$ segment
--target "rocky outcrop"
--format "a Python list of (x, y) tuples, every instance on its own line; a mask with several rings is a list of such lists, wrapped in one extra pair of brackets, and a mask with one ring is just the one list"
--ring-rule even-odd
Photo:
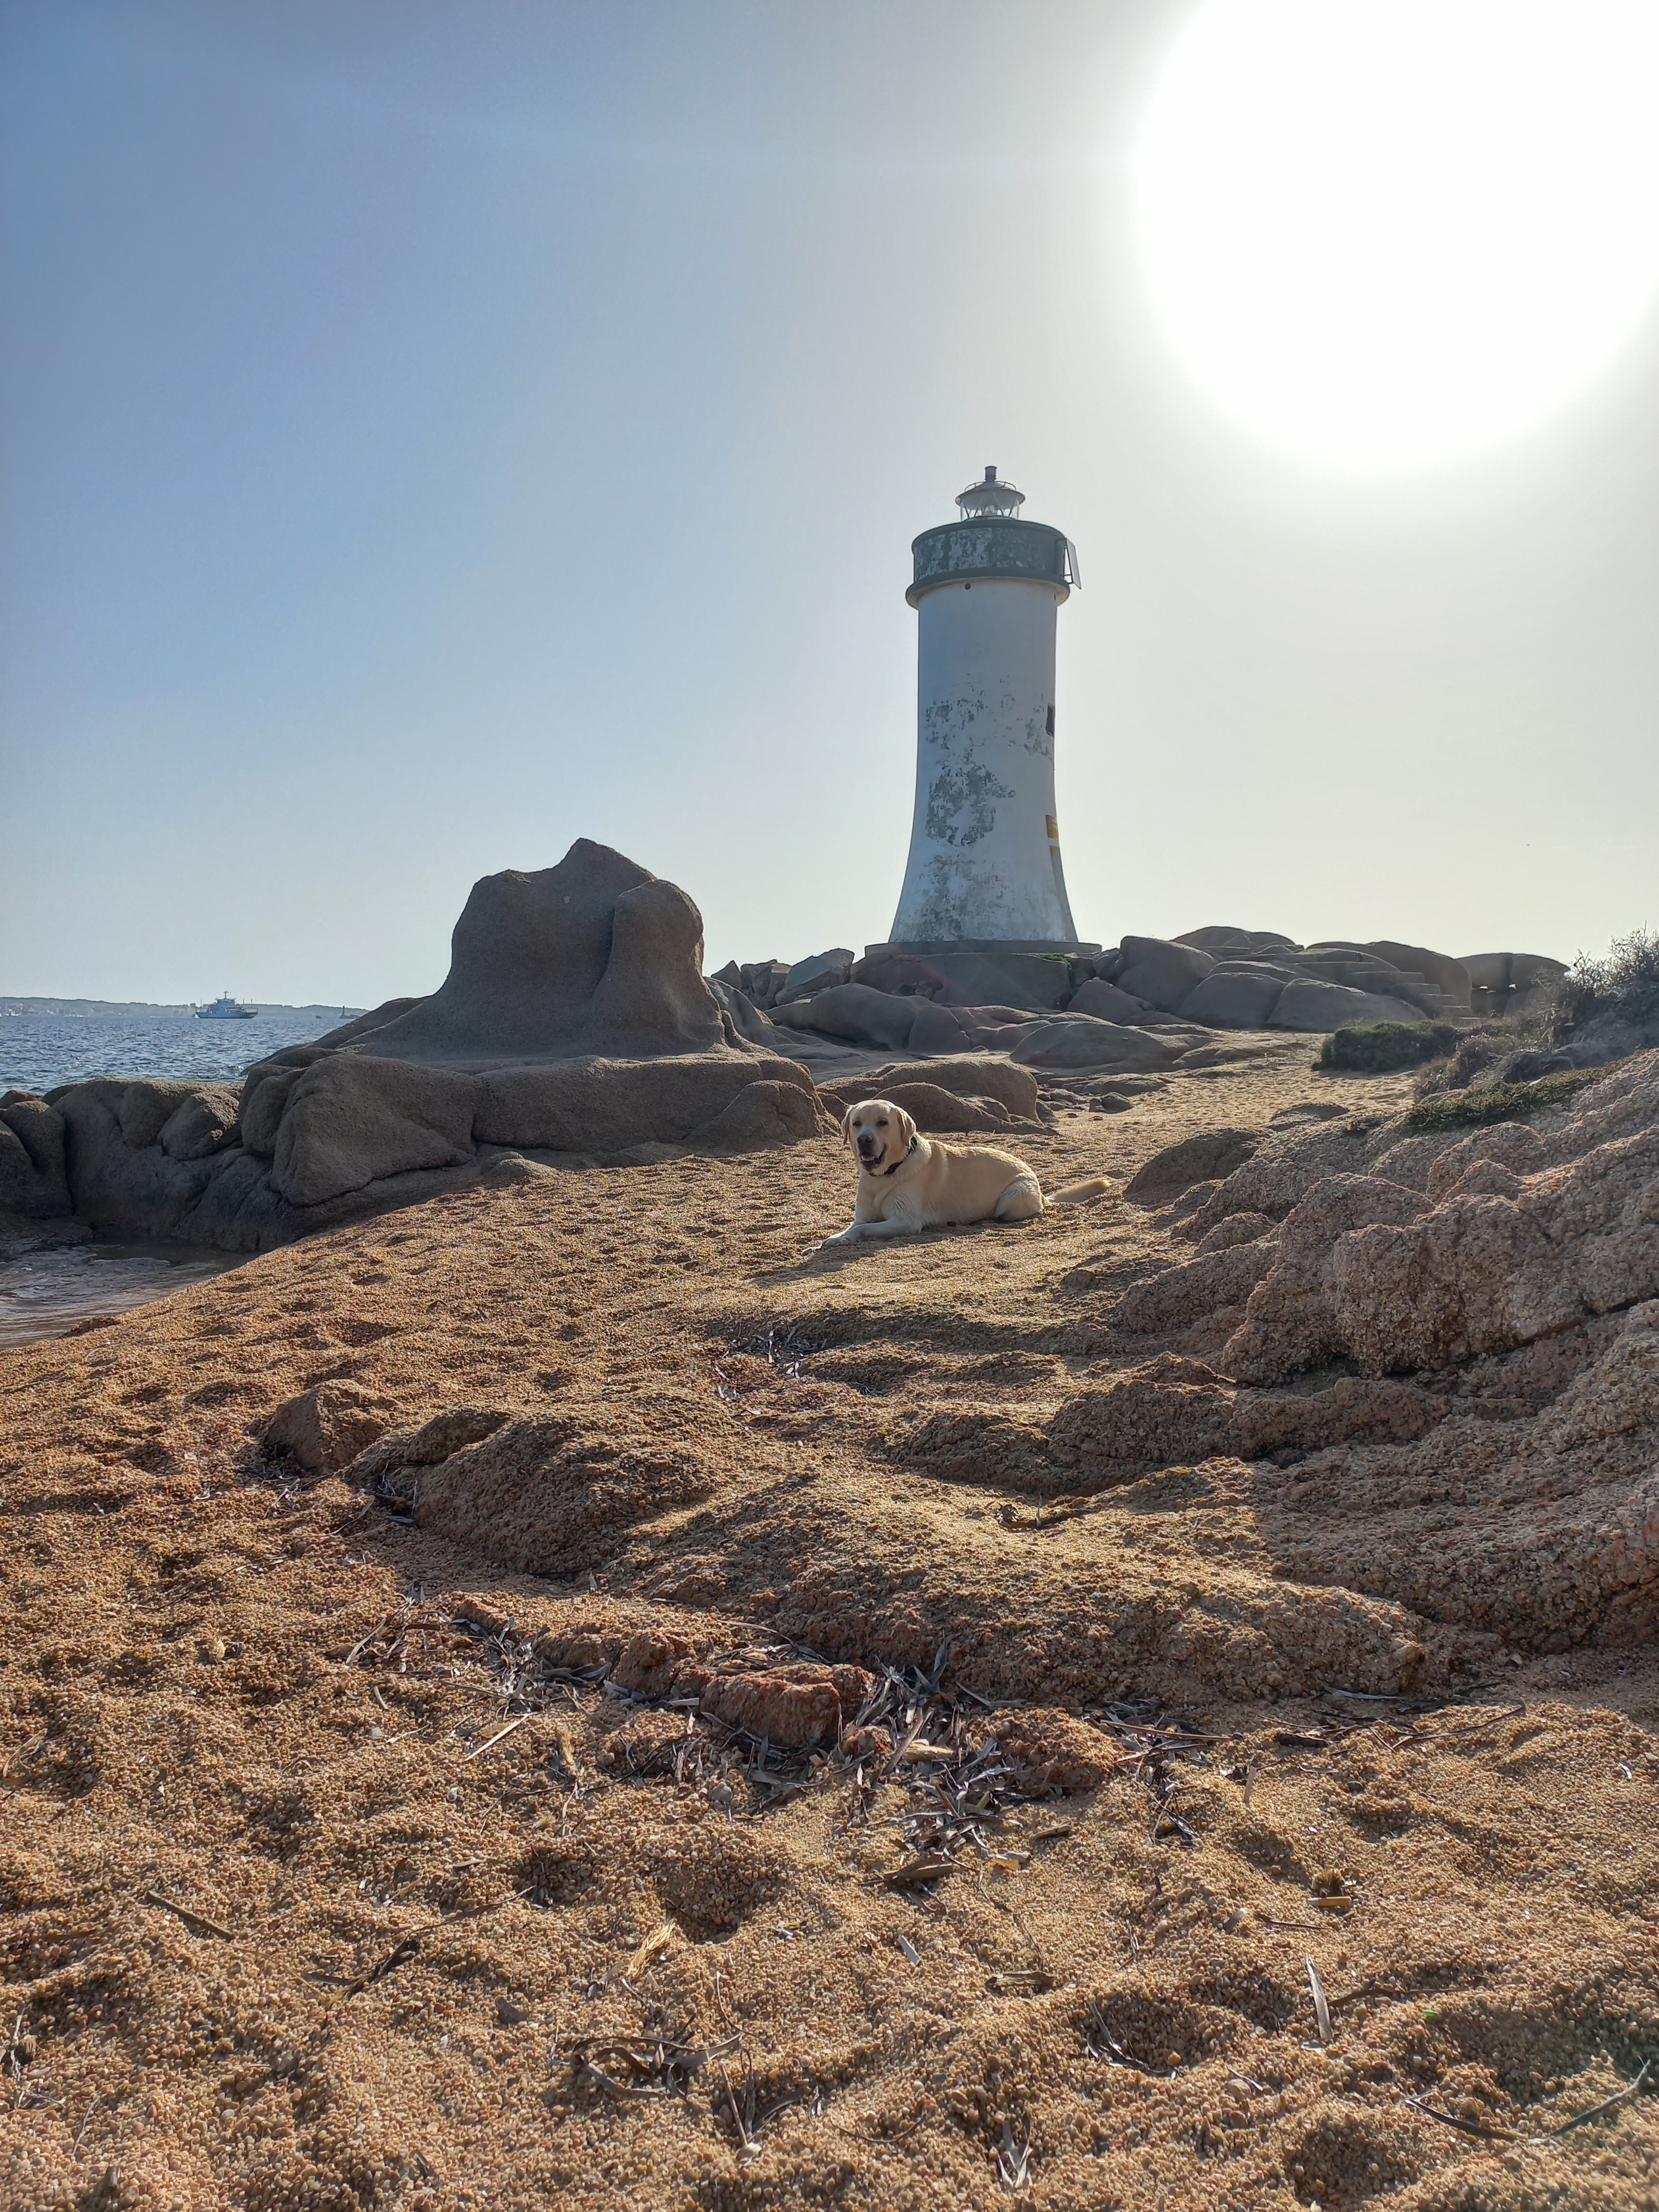
[(1149, 1012), (1146, 1004), (1115, 984), (1098, 977), (1091, 977), (1073, 995), (1066, 1011), (1113, 1023), (1134, 1024)]
[(927, 1051), (939, 1038), (946, 1051), (961, 1046), (962, 1027), (929, 1000), (884, 993), (857, 981), (825, 989), (811, 998), (775, 1006), (771, 1018), (780, 1026), (820, 1032), (834, 1038), (899, 1050)]
[[(1659, 1052), (1650, 1052), (1529, 1121), (1414, 1133), (1395, 1120), (1270, 1133), (1232, 1173), (1182, 1193), (1164, 1218), (1216, 1248), (1129, 1287), (1109, 1314), (1115, 1342), (1151, 1334), (1176, 1338), (1177, 1350), (1073, 1395), (1044, 1428), (1013, 1421), (995, 1448), (1028, 1486), (1090, 1491), (1138, 1479), (1153, 1468), (1234, 1456), (1249, 1465), (1240, 1493), (1287, 1576), (1373, 1593), (1437, 1622), (1490, 1631), (1531, 1649), (1649, 1638), (1659, 1626)], [(921, 1461), (975, 1466), (974, 1417), (958, 1412), (952, 1437), (910, 1439)], [(1305, 1384), (1336, 1362), (1358, 1370), (1314, 1390)]]
[(902, 1104), (907, 1091), (946, 1093), (964, 1103), (1002, 1108), (1006, 1119), (1028, 1124), (1038, 1120), (1040, 1097), (1038, 1080), (1025, 1069), (990, 1054), (964, 1054), (919, 1063), (889, 1062), (854, 1075), (833, 1079), (821, 1086), (823, 1097), (842, 1108), (870, 1097), (882, 1097)]
[(936, 951), (925, 957), (873, 945), (851, 971), (851, 980), (884, 992), (924, 997), (941, 1005), (971, 1007), (1005, 1004), (1036, 1012), (1064, 1006), (1081, 973), (1081, 963), (1018, 951), (964, 950), (958, 952)]
[(1164, 1148), (1148, 1160), (1124, 1186), (1123, 1197), (1132, 1204), (1147, 1206), (1164, 1206), (1194, 1185), (1229, 1176), (1259, 1149), (1261, 1133), (1223, 1127), (1206, 1131)]
[(1386, 1021), (1412, 1023), (1425, 1018), (1420, 1009), (1407, 1000), (1334, 982), (1300, 980), (1287, 983), (1274, 1003), (1266, 1025), (1309, 1034), (1327, 1033), (1340, 1026)]
[(1017, 1031), (997, 1031), (994, 1041), (1021, 1065), (1043, 1069), (1107, 1069), (1127, 1073), (1151, 1073), (1170, 1066), (1186, 1047), (1186, 1038), (1177, 1042), (1140, 1029), (1071, 1012), (1023, 1026)]
[[(1170, 939), (1129, 935), (1108, 953), (1050, 956), (981, 946), (921, 953), (875, 945), (842, 976), (839, 953), (822, 955), (775, 977), (776, 963), (732, 964), (714, 981), (744, 995), (754, 1016), (769, 1010), (778, 1022), (856, 1043), (916, 1050), (951, 1048), (939, 1020), (927, 1021), (915, 1002), (955, 1015), (975, 1041), (992, 1034), (991, 1015), (1000, 1012), (1006, 1026), (1076, 1016), (1134, 1028), (1174, 1018), (1209, 1028), (1276, 1028), (1313, 1035), (1355, 1023), (1419, 1022), (1468, 1010), (1470, 981), (1462, 964), (1445, 954), (1393, 941), (1300, 946), (1279, 934), (1216, 926)], [(1054, 1032), (1032, 1042), (1032, 1050), (1050, 1055), (1031, 1065), (1108, 1065), (1052, 1055), (1084, 1050), (1088, 1034)]]
[(453, 933), (451, 971), (435, 993), (377, 1026), (372, 1016), (356, 1026), (353, 1048), (368, 1055), (467, 1067), (586, 1055), (629, 1058), (715, 1049), (724, 1042), (719, 1010), (701, 975), (702, 919), (690, 897), (610, 848), (580, 838), (556, 867), (536, 872), (506, 871), (476, 884)]
[[(1244, 1270), (1260, 1268), (1243, 1319), (1230, 1333), (1222, 1358), (1229, 1371), (1258, 1382), (1278, 1380), (1340, 1356), (1376, 1375), (1446, 1367), (1504, 1351), (1659, 1295), (1659, 1054), (1650, 1054), (1578, 1095), (1545, 1121), (1412, 1134), (1395, 1122), (1340, 1121), (1263, 1137), (1249, 1158), (1200, 1195), (1178, 1224), (1179, 1234), (1209, 1245), (1207, 1252), (1129, 1289), (1117, 1310), (1121, 1326), (1164, 1334), (1235, 1304)], [(1188, 1169), (1176, 1147), (1147, 1164), (1141, 1194), (1169, 1192)], [(1267, 1229), (1224, 1248), (1216, 1232), (1239, 1218)]]
[(775, 994), (779, 1001), (788, 1002), (851, 981), (856, 957), (851, 948), (839, 947), (799, 960), (787, 969)]
[(67, 1177), (65, 1125), (61, 1115), (41, 1095), (9, 1090), (0, 1101), (0, 1212), (40, 1219), (67, 1217), (73, 1210)]
[[(455, 930), (450, 975), (429, 999), (394, 1000), (314, 1042), (279, 1052), (250, 1069), (240, 1087), (149, 1081), (82, 1082), (41, 1101), (16, 1096), (0, 1112), (0, 1206), (40, 1214), (71, 1212), (105, 1231), (253, 1250), (476, 1182), (502, 1151), (543, 1150), (613, 1158), (664, 1143), (727, 1151), (793, 1142), (830, 1128), (805, 1068), (744, 1033), (700, 975), (702, 921), (690, 898), (610, 849), (580, 840), (555, 869), (491, 876), (476, 885)], [(762, 1039), (783, 1037), (750, 1008)], [(941, 1013), (951, 1042), (961, 1045), (962, 1030)]]
[(1121, 940), (1122, 963), (1114, 981), (1118, 989), (1164, 1012), (1176, 1012), (1217, 963), (1207, 951), (1169, 940), (1129, 936)]
[(911, 1115), (920, 1131), (932, 1135), (993, 1132), (1008, 1133), (1021, 1126), (1041, 1126), (1017, 1121), (1000, 1100), (986, 1095), (962, 1095), (933, 1083), (884, 1084), (877, 1094), (871, 1091), (869, 1077), (842, 1079), (838, 1085), (821, 1086), (821, 1096), (833, 1097), (844, 1110), (871, 1095), (878, 1095)]
[(1217, 1027), (1266, 1029), (1288, 983), (1285, 975), (1254, 963), (1218, 963), (1182, 1002), (1186, 1018)]

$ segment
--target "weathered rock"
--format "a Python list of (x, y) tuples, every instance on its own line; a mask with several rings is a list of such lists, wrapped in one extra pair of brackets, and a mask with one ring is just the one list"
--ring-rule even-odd
[[(172, 1159), (154, 1141), (135, 1149), (123, 1134), (118, 1109), (127, 1103), (130, 1126), (139, 1126), (131, 1095), (146, 1086), (118, 1079), (99, 1079), (67, 1087), (58, 1097), (57, 1110), (64, 1123), (68, 1184), (76, 1215), (106, 1232), (123, 1236), (186, 1238), (194, 1211), (211, 1180), (224, 1168), (221, 1160), (180, 1162)], [(148, 1118), (156, 1133), (176, 1109), (179, 1102), (170, 1085)]]
[(1115, 1480), (1127, 1480), (1152, 1468), (1194, 1462), (1230, 1449), (1231, 1393), (1217, 1372), (1198, 1362), (1165, 1355), (1104, 1386), (1082, 1389), (1073, 1395), (1048, 1425), (1048, 1446), (1063, 1466), (1076, 1471), (1073, 1487), (1091, 1491)]
[(1175, 1012), (1216, 964), (1211, 954), (1187, 943), (1127, 935), (1121, 941), (1123, 964), (1115, 981), (1120, 989), (1166, 1012)]
[(372, 1056), (473, 1066), (586, 1054), (635, 1057), (720, 1049), (722, 1041), (719, 1009), (701, 974), (702, 918), (690, 897), (610, 848), (579, 838), (556, 867), (533, 872), (507, 871), (476, 884), (453, 932), (450, 974), (432, 996), (356, 1041), (356, 1049)]
[(1208, 1130), (1166, 1147), (1146, 1161), (1124, 1187), (1122, 1196), (1131, 1203), (1151, 1207), (1166, 1204), (1195, 1184), (1227, 1176), (1255, 1154), (1261, 1140), (1260, 1132), (1224, 1127)]
[(921, 1130), (927, 1133), (943, 1134), (1009, 1131), (1016, 1125), (1006, 1107), (998, 1098), (964, 1097), (931, 1083), (888, 1084), (873, 1094), (867, 1088), (867, 1077), (860, 1083), (843, 1082), (839, 1091), (857, 1095), (835, 1098), (840, 1111), (871, 1095), (879, 1095), (910, 1115)]
[(1604, 1312), (1659, 1295), (1659, 1127), (1600, 1148), (1569, 1170), (1536, 1179), (1517, 1200), (1495, 1195), (1453, 1195), (1406, 1228), (1370, 1227), (1340, 1241), (1332, 1267), (1338, 1322), (1346, 1348), (1368, 1372), (1388, 1373), (1443, 1365), (1509, 1348)]
[(263, 1066), (251, 1072), (244, 1085), (239, 1115), (239, 1135), (246, 1151), (268, 1158), (274, 1153), (277, 1132), (289, 1095), (305, 1068), (300, 1066), (276, 1067)]
[(1347, 1443), (1300, 1462), (1291, 1496), (1264, 1484), (1255, 1500), (1259, 1521), (1288, 1575), (1376, 1590), (1428, 1620), (1486, 1630), (1522, 1650), (1564, 1650), (1588, 1638), (1610, 1647), (1651, 1641), (1659, 1623), (1659, 1305), (1646, 1303), (1618, 1317), (1510, 1355), (1510, 1364), (1555, 1356), (1577, 1341), (1592, 1356), (1551, 1405), (1532, 1419), (1460, 1417), (1455, 1406), (1417, 1442), (1368, 1448)]
[(143, 1079), (115, 1085), (112, 1103), (123, 1141), (136, 1150), (156, 1144), (161, 1129), (178, 1107), (191, 1100), (199, 1087), (190, 1083), (157, 1079)]
[(1131, 1286), (1120, 1299), (1111, 1318), (1117, 1326), (1141, 1334), (1172, 1333), (1222, 1309), (1243, 1306), (1256, 1284), (1269, 1273), (1274, 1260), (1274, 1246), (1265, 1243), (1251, 1243), (1198, 1258)]
[(386, 1402), (349, 1380), (322, 1382), (276, 1407), (264, 1425), (263, 1437), (268, 1452), (290, 1458), (311, 1474), (336, 1473), (345, 1468), (385, 1432), (390, 1419)]
[(689, 1141), (701, 1150), (719, 1152), (757, 1150), (770, 1146), (793, 1143), (829, 1132), (833, 1125), (819, 1112), (813, 1094), (793, 1082), (754, 1081), (743, 1087), (717, 1115), (693, 1133)]
[(917, 1063), (888, 1062), (863, 1073), (837, 1078), (819, 1086), (823, 1095), (843, 1107), (872, 1097), (895, 1098), (897, 1091), (912, 1085), (935, 1087), (967, 1100), (992, 1099), (1004, 1106), (1013, 1119), (1027, 1121), (1036, 1120), (1040, 1095), (1037, 1080), (1025, 1069), (989, 1054), (963, 1055)]
[(1248, 1460), (1272, 1453), (1300, 1454), (1345, 1443), (1408, 1441), (1425, 1436), (1449, 1415), (1446, 1399), (1408, 1382), (1377, 1378), (1346, 1376), (1319, 1392), (1240, 1390), (1231, 1411), (1229, 1449)]
[(22, 1093), (9, 1093), (6, 1104), (0, 1106), (0, 1211), (40, 1219), (67, 1217), (72, 1210), (65, 1157), (66, 1125), (61, 1114), (41, 1097)]
[(591, 1675), (607, 1671), (618, 1656), (627, 1639), (614, 1631), (579, 1629), (569, 1632), (546, 1632), (533, 1639), (532, 1652), (542, 1665), (554, 1670)]
[(602, 1755), (604, 1765), (617, 1772), (653, 1778), (672, 1778), (686, 1753), (705, 1733), (697, 1729), (689, 1713), (650, 1709), (634, 1715), (606, 1741)]
[(204, 1086), (180, 1103), (159, 1129), (157, 1142), (172, 1159), (185, 1162), (210, 1158), (235, 1139), (240, 1110), (240, 1090), (228, 1085)]
[(1134, 1024), (1147, 1011), (1145, 1003), (1108, 981), (1094, 977), (1082, 984), (1070, 1000), (1066, 1011), (1114, 1023)]
[(782, 1041), (782, 1034), (766, 1014), (741, 988), (726, 981), (722, 976), (708, 979), (710, 991), (739, 1036), (769, 1048), (776, 1049)]
[(1278, 1231), (1270, 1269), (1250, 1293), (1243, 1322), (1229, 1340), (1222, 1359), (1229, 1371), (1246, 1380), (1266, 1382), (1326, 1362), (1346, 1349), (1346, 1334), (1336, 1309), (1334, 1268), (1338, 1241), (1354, 1230), (1381, 1223), (1397, 1224), (1413, 1220), (1426, 1210), (1427, 1200), (1413, 1189), (1372, 1176), (1335, 1176), (1319, 1182), (1296, 1206)]
[(960, 1051), (966, 1039), (963, 1027), (955, 1011), (924, 1001), (919, 1005), (905, 1042), (905, 1048), (912, 1053), (945, 1054)]
[[(1285, 1134), (1267, 1133), (1252, 1156), (1227, 1176), (1203, 1206), (1189, 1217), (1182, 1233), (1199, 1241), (1218, 1222), (1237, 1213), (1255, 1212), (1281, 1221), (1316, 1183), (1329, 1175), (1360, 1175), (1370, 1171), (1376, 1123), (1355, 1120), (1330, 1122)], [(1389, 1169), (1395, 1180), (1410, 1181)]]
[(788, 1060), (749, 1055), (699, 1054), (636, 1060), (585, 1060), (489, 1071), (478, 1077), (471, 1133), (477, 1142), (558, 1151), (614, 1153), (646, 1142), (685, 1143), (704, 1130), (751, 1084), (786, 1084), (799, 1091), (810, 1109), (813, 1097), (812, 1079), (805, 1069)]
[(841, 946), (795, 963), (787, 972), (776, 993), (780, 1000), (788, 1001), (806, 996), (822, 989), (845, 983), (850, 979), (856, 956), (852, 949)]
[(1139, 1028), (1069, 1013), (1033, 1024), (1017, 1035), (1010, 1055), (1021, 1065), (1043, 1068), (1109, 1068), (1123, 1073), (1146, 1073), (1170, 1066), (1178, 1055), (1180, 1048)]
[(289, 1092), (275, 1141), (270, 1181), (276, 1193), (295, 1206), (310, 1206), (362, 1188), (379, 1179), (416, 1170), (456, 1167), (472, 1158), (473, 1118), (479, 1087), (473, 1078), (444, 1069), (343, 1054), (330, 1056), (301, 1073)]
[[(780, 1025), (815, 1031), (849, 1042), (875, 1044), (890, 1049), (907, 1049), (919, 1018), (936, 1012), (927, 1001), (879, 992), (862, 983), (850, 983), (829, 988), (807, 1000), (780, 1004), (773, 1010), (773, 1020)], [(957, 1044), (962, 1040), (959, 1028), (952, 1023), (949, 1033)], [(940, 1011), (933, 1025), (949, 1018)]]
[(1215, 1027), (1255, 1029), (1269, 1027), (1272, 1015), (1287, 986), (1286, 979), (1267, 969), (1239, 965), (1218, 968), (1202, 980), (1179, 1005), (1182, 1018)]
[[(1478, 1128), (1462, 1139), (1439, 1139), (1441, 1147), (1429, 1161), (1419, 1187), (1436, 1202), (1462, 1187), (1477, 1167), (1496, 1165), (1515, 1178), (1534, 1173), (1551, 1164), (1551, 1149), (1537, 1131), (1525, 1123), (1513, 1122)], [(1389, 1148), (1377, 1162), (1377, 1174), (1388, 1174), (1398, 1148)]]
[(1061, 1006), (1071, 991), (1072, 980), (1067, 961), (1033, 953), (933, 951), (924, 957), (874, 946), (853, 969), (853, 980), (890, 993), (907, 988), (943, 1003), (963, 1006), (997, 1003), (1038, 1012)]
[(1292, 940), (1277, 933), (1253, 931), (1231, 925), (1213, 925), (1182, 933), (1171, 942), (1206, 951), (1219, 957), (1227, 953), (1245, 955), (1283, 950), (1293, 953), (1302, 949)]
[(1236, 1245), (1253, 1243), (1276, 1234), (1278, 1224), (1262, 1214), (1243, 1212), (1226, 1217), (1218, 1222), (1197, 1242), (1197, 1255), (1232, 1249)]
[(1577, 1063), (1570, 1054), (1536, 1048), (1522, 1048), (1503, 1054), (1474, 1074), (1468, 1088), (1474, 1090), (1488, 1089), (1502, 1085), (1534, 1082), (1549, 1074), (1571, 1071)]
[(759, 1010), (767, 1011), (783, 996), (782, 987), (790, 964), (779, 959), (743, 964), (732, 980)]
[(1331, 1031), (1347, 1024), (1389, 1021), (1413, 1024), (1425, 1019), (1421, 1009), (1404, 1000), (1366, 992), (1334, 982), (1300, 981), (1287, 984), (1277, 1001), (1267, 1027), (1310, 1034)]

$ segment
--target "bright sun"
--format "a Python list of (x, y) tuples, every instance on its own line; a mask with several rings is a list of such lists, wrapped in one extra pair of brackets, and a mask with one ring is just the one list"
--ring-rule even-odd
[(1195, 373), (1225, 406), (1269, 434), (1335, 460), (1390, 464), (1440, 458), (1526, 427), (1602, 365), (1638, 321), (1659, 283), (1659, 6), (1652, 0), (1204, 0), (1176, 45), (1153, 90), (1133, 159), (1135, 195), (1146, 262), (1162, 315)]

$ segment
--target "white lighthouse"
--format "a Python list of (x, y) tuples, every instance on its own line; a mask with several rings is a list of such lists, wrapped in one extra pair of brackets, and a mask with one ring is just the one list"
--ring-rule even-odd
[(919, 614), (917, 773), (912, 840), (891, 941), (916, 951), (968, 945), (1049, 951), (1079, 947), (1063, 874), (1054, 799), (1056, 611), (1079, 582), (1075, 550), (1060, 530), (1018, 518), (1024, 495), (988, 467), (984, 477), (957, 497), (962, 520), (925, 532), (913, 541), (914, 580), (905, 596)]

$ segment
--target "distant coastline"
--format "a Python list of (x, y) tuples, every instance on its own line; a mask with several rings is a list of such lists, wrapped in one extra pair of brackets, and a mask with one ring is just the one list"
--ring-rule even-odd
[[(194, 1011), (191, 1003), (120, 1002), (72, 998), (32, 997), (0, 994), (0, 1019), (6, 1017), (96, 1019), (170, 1017), (190, 1018)], [(329, 1015), (337, 1022), (354, 1018), (369, 1010), (332, 1002), (297, 1005), (248, 1001), (258, 1006), (260, 1013), (322, 1018)]]

